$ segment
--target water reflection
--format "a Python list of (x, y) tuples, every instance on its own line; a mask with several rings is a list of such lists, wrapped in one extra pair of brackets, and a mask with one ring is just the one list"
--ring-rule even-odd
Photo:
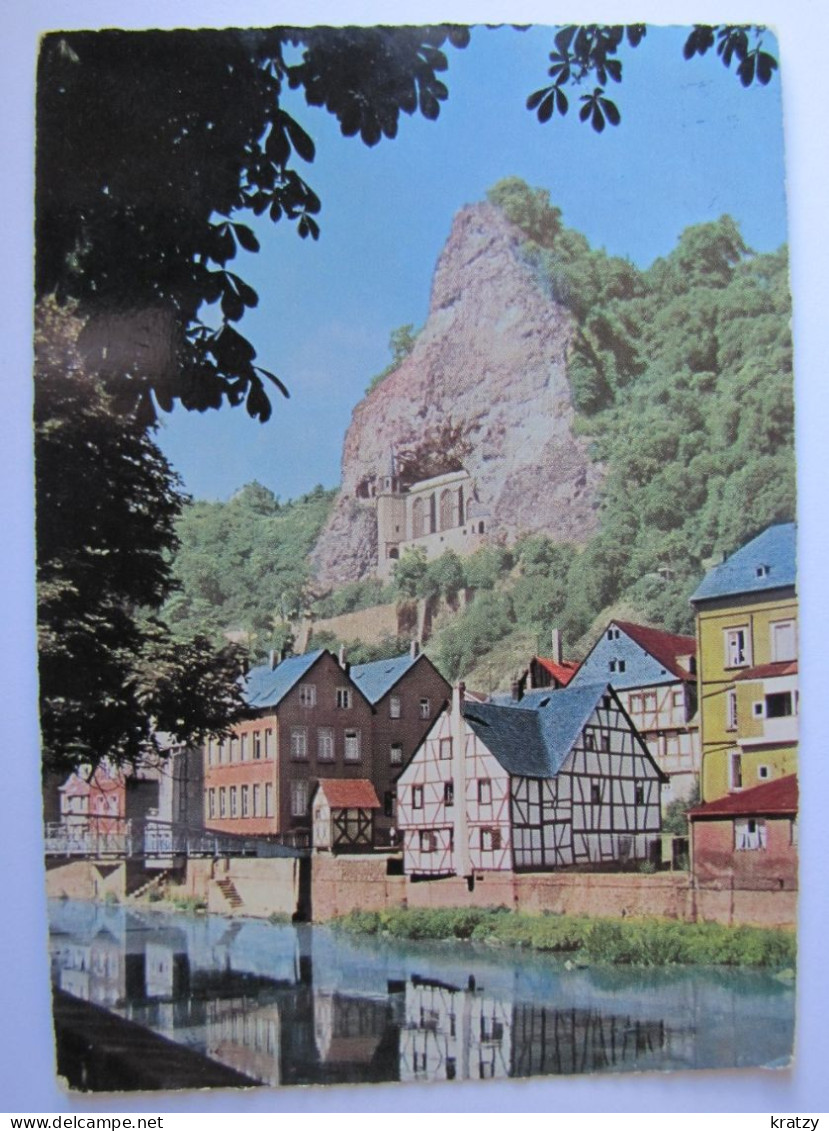
[(792, 1052), (793, 987), (757, 971), (668, 971), (568, 970), (551, 959), (521, 953), (492, 955), (467, 948), (350, 940), (323, 928), (276, 926), (260, 922), (186, 916), (62, 902), (51, 907), (51, 953), (54, 984), (72, 996), (96, 1004), (265, 1085), (386, 1081), (472, 1080), (554, 1074), (784, 1063)]

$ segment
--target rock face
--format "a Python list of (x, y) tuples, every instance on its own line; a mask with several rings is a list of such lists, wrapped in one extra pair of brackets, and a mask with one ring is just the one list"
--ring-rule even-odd
[(344, 443), (341, 489), (331, 517), (314, 551), (314, 569), (321, 585), (334, 585), (372, 575), (377, 566), (377, 535), (373, 484), (388, 473), (392, 451), (400, 464), (423, 469), (422, 478), (463, 467), (475, 481), (475, 512), (486, 516), (486, 540), (511, 542), (523, 532), (544, 532), (557, 541), (585, 542), (596, 529), (597, 492), (603, 469), (589, 460), (586, 441), (572, 434), (574, 413), (567, 376), (567, 352), (575, 329), (570, 313), (543, 295), (517, 254), (522, 234), (491, 205), (479, 204), (460, 211), (436, 268), (428, 318), (411, 354), (355, 408)]

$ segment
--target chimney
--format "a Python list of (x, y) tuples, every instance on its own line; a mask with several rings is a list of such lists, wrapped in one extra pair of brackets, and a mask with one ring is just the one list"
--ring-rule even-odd
[(562, 660), (561, 634), (559, 628), (553, 628), (551, 634), (551, 658), (555, 663), (560, 664)]
[(410, 656), (413, 660), (418, 656), (420, 651), (420, 647), (417, 639), (412, 639), (410, 646)]
[(513, 702), (519, 702), (522, 697), (522, 690), (521, 681), (518, 677), (512, 680), (511, 689), (511, 694)]
[(278, 666), (277, 652), (275, 649), (271, 649), (268, 654), (268, 665), (271, 670), (273, 670)]
[(285, 661), (288, 656), (292, 653), (292, 648), (290, 643), (286, 642), (282, 647), (280, 651), (280, 663)]
[(344, 644), (340, 644), (338, 652), (338, 660), (339, 666), (345, 670), (346, 668), (346, 659), (345, 646)]

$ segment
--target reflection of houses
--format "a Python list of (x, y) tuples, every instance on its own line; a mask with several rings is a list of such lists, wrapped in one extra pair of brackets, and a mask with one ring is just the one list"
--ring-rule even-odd
[(390, 1024), (390, 1008), (386, 999), (375, 999), (338, 993), (323, 993), (315, 992), (313, 996), (313, 1017), (315, 1045), (320, 1061), (327, 1066), (338, 1065), (352, 1071), (362, 1065), (371, 1065)]
[(600, 684), (566, 688), (513, 706), (461, 703), (460, 688), (454, 694), (452, 708), (441, 716), (398, 783), (399, 820), (404, 846), (404, 870), (411, 875), (472, 875), (490, 870), (546, 870), (577, 865), (612, 865), (649, 856), (654, 835), (660, 831), (659, 793), (663, 777), (609, 686)]
[(205, 751), (204, 778), (206, 825), (212, 829), (249, 835), (281, 836), (307, 843), (311, 835), (310, 798), (319, 780), (369, 781), (381, 802), (379, 810), (371, 804), (376, 843), (388, 845), (394, 823), (394, 781), (445, 701), (449, 687), (425, 655), (409, 654), (362, 665), (341, 664), (325, 649), (251, 669), (244, 688), (251, 716), (235, 726), (227, 740), (209, 740)]
[(697, 614), (702, 754), (702, 798), (706, 801), (796, 772), (798, 696), (797, 657), (796, 524), (773, 525), (709, 572), (691, 598)]
[(713, 883), (741, 889), (792, 890), (797, 889), (797, 838), (798, 790), (796, 775), (788, 775), (743, 791), (727, 795), (691, 810), (689, 814), (692, 846), (692, 866), (695, 882), (702, 886)]
[(663, 792), (663, 804), (691, 796), (698, 781), (700, 758), (698, 728), (693, 718), (696, 711), (696, 641), (694, 637), (679, 635), (624, 621), (615, 620), (610, 622), (575, 676), (573, 685), (603, 681), (610, 683), (660, 769), (668, 776), (668, 782)]
[(430, 561), (450, 549), (463, 556), (470, 554), (482, 543), (486, 527), (486, 516), (481, 513), (475, 494), (473, 481), (465, 470), (458, 470), (429, 478), (404, 487), (396, 474), (385, 475), (364, 489), (376, 497), (378, 538), (378, 577), (390, 578), (394, 564), (407, 549), (421, 546)]
[(405, 984), (405, 1019), (400, 1038), (400, 1081), (504, 1079), (511, 1075), (512, 1043), (511, 1036), (512, 1006), (474, 989), (462, 989), (425, 979), (413, 979)]
[(257, 1006), (251, 1002), (217, 1002), (209, 1002), (205, 1024), (206, 1050), (208, 1056), (256, 1081), (269, 1086), (278, 1086), (282, 1083), (281, 1058), (281, 1018), (279, 1004), (273, 1003)]

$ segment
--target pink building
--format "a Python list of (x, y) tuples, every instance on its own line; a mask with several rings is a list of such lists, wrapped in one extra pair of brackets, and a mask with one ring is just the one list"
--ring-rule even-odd
[(798, 862), (797, 847), (798, 785), (796, 775), (788, 775), (698, 806), (689, 812), (693, 877), (699, 887), (713, 885), (752, 890), (796, 890)]

